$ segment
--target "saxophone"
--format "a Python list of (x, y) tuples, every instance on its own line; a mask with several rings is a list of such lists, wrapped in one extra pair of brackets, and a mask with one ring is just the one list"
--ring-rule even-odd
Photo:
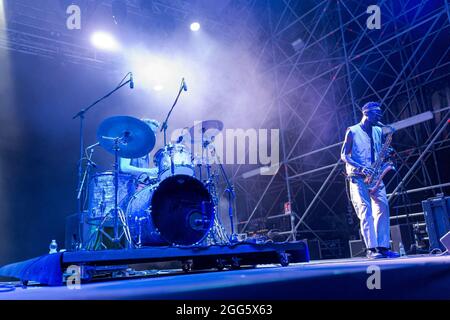
[(373, 194), (378, 190), (386, 173), (391, 170), (395, 170), (395, 167), (389, 156), (391, 152), (390, 144), (391, 144), (393, 134), (395, 130), (391, 126), (389, 132), (386, 137), (386, 139), (378, 155), (378, 157), (371, 167), (374, 173), (366, 175), (364, 182), (368, 187), (369, 193)]

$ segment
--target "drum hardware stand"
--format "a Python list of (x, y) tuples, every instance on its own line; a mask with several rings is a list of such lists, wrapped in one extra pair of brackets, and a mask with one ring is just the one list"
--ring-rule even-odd
[(114, 156), (115, 160), (114, 167), (114, 238), (112, 242), (119, 243), (124, 233), (127, 240), (127, 248), (131, 248), (132, 244), (129, 230), (125, 217), (121, 217), (121, 220), (123, 231), (119, 238), (118, 232), (119, 226), (119, 218), (118, 195), (118, 186), (119, 164), (118, 153), (120, 148), (119, 147), (119, 142), (127, 145), (127, 139), (130, 133), (125, 132), (123, 137), (118, 138), (114, 138), (114, 149), (115, 153)]
[(174, 169), (175, 171), (174, 156), (174, 148), (172, 147), (171, 151), (170, 149), (170, 153), (171, 169), (171, 175), (173, 176), (175, 174)]
[[(230, 242), (233, 243), (237, 242), (237, 234), (235, 233), (234, 226), (234, 217), (233, 219), (234, 214), (233, 214), (236, 197), (233, 185), (231, 183), (225, 171), (222, 163), (220, 158), (217, 154), (214, 145), (212, 145), (212, 151), (214, 152), (214, 156), (217, 158), (217, 162), (218, 164), (223, 177), (225, 179), (227, 187), (225, 191), (228, 195), (228, 212), (230, 220), (231, 227), (231, 231)], [(212, 141), (214, 141), (214, 137), (212, 137)]]
[[(86, 113), (92, 108), (99, 103), (104, 100), (123, 87), (128, 84), (132, 82), (131, 78), (125, 82), (122, 81), (128, 76), (132, 73), (128, 72), (116, 88), (108, 93), (104, 96), (97, 100), (87, 107), (81, 110), (71, 118), (73, 119), (80, 118), (79, 133), (79, 142), (80, 159), (78, 163), (78, 172), (77, 195), (77, 211), (81, 216), (79, 230), (82, 231), (84, 228), (84, 210), (81, 198), (81, 194), (83, 191), (82, 187), (83, 171), (82, 166), (82, 162), (84, 155), (84, 122)], [(80, 243), (84, 243), (82, 238), (83, 234), (80, 231)]]
[[(125, 132), (123, 136), (114, 138), (110, 137), (102, 137), (103, 139), (110, 140), (114, 141), (114, 203), (114, 209), (109, 212), (103, 219), (101, 223), (97, 229), (97, 234), (99, 231), (110, 239), (114, 243), (119, 243), (123, 236), (125, 235), (126, 241), (126, 246), (128, 249), (132, 248), (132, 242), (130, 233), (128, 225), (122, 209), (118, 206), (118, 190), (119, 168), (119, 160), (118, 153), (120, 149), (118, 143), (127, 144), (127, 140), (129, 133)], [(113, 211), (114, 227), (114, 234), (112, 238), (103, 230), (106, 221), (111, 211)], [(121, 225), (122, 231), (119, 236), (119, 219)], [(90, 243), (92, 239), (92, 235), (89, 241)]]
[(205, 141), (204, 136), (205, 131), (206, 133), (206, 129), (202, 127), (201, 143), (202, 147), (202, 152), (200, 170), (200, 181), (202, 181), (202, 166), (204, 162), (205, 164), (205, 151), (206, 153), (206, 179), (204, 183), (208, 188), (208, 190), (211, 194), (211, 192), (210, 188), (213, 183), (211, 175), (211, 165), (209, 159), (209, 155), (208, 150), (209, 146), (211, 143), (211, 141)]
[[(78, 201), (81, 201), (81, 197), (83, 189), (87, 179), (89, 178), (91, 169), (93, 166), (95, 169), (96, 165), (92, 160), (92, 158), (94, 151), (94, 147), (100, 144), (96, 143), (86, 148), (85, 153), (85, 157), (81, 160), (86, 160), (87, 164), (87, 166), (83, 175), (83, 177), (81, 181), (80, 187), (78, 191), (77, 198)], [(88, 154), (88, 150), (90, 150), (90, 154)]]
[[(206, 184), (208, 185), (208, 189), (210, 189), (211, 183), (212, 185), (211, 172), (211, 166), (209, 162), (209, 156), (208, 151), (209, 143), (208, 141), (204, 141), (204, 134), (205, 130), (206, 129), (202, 128), (202, 162), (204, 162), (204, 158), (205, 150), (206, 148), (206, 179), (207, 177)], [(210, 190), (207, 191), (212, 191)]]
[[(85, 150), (86, 156), (81, 159), (86, 161), (87, 165), (84, 171), (82, 179), (80, 183), (80, 187), (78, 189), (77, 197), (77, 201), (81, 204), (81, 208), (83, 208), (82, 212), (80, 214), (80, 222), (78, 225), (78, 230), (79, 238), (77, 241), (75, 248), (78, 249), (83, 249), (84, 245), (83, 241), (85, 218), (86, 220), (84, 208), (86, 203), (82, 203), (82, 193), (85, 188), (86, 180), (89, 179), (91, 170), (92, 167), (96, 167), (96, 164), (91, 160), (93, 155), (94, 149), (93, 147), (97, 145), (97, 144), (90, 146)], [(88, 192), (86, 187), (86, 196), (85, 202), (87, 199), (87, 194)], [(88, 154), (88, 150), (90, 150), (90, 154)]]
[(218, 185), (218, 172), (212, 174), (211, 180), (209, 182), (207, 186), (210, 193), (212, 197), (214, 205), (216, 209), (214, 222), (209, 236), (206, 240), (208, 245), (229, 245), (231, 242), (227, 233), (223, 226), (220, 215), (220, 204), (216, 186)]
[(227, 189), (225, 190), (228, 194), (229, 212), (230, 221), (231, 225), (231, 235), (229, 238), (226, 234), (226, 231), (223, 229), (222, 224), (219, 220), (217, 209), (216, 216), (212, 230), (216, 230), (220, 239), (222, 243), (221, 244), (225, 243), (230, 242), (230, 243), (237, 242), (237, 236), (234, 231), (233, 218), (233, 206), (235, 198), (233, 188), (225, 172), (222, 164), (219, 158), (216, 153), (215, 146), (210, 142), (213, 142), (215, 137), (211, 137), (211, 141), (205, 141), (204, 137), (205, 129), (206, 128), (202, 128), (202, 161), (201, 159), (202, 165), (205, 161), (205, 150), (206, 152), (206, 175), (207, 173), (206, 181), (204, 182), (207, 187), (210, 194), (215, 194), (217, 199), (213, 199), (218, 209), (219, 207), (219, 203), (216, 192), (215, 183), (211, 174), (211, 166), (209, 156), (209, 149), (211, 145), (211, 147), (215, 157), (216, 157), (218, 163), (222, 174), (227, 183)]
[(197, 165), (199, 172), (199, 180), (202, 181), (202, 163), (201, 163), (197, 164)]
[[(211, 166), (209, 156), (209, 146), (211, 143), (211, 141), (205, 141), (204, 134), (206, 130), (202, 126), (202, 152), (201, 163), (204, 164), (205, 150), (206, 152), (206, 179), (204, 183), (212, 197), (213, 202), (214, 206), (218, 210), (215, 210), (215, 215), (213, 224), (211, 230), (213, 239), (206, 240), (208, 245), (223, 244), (228, 244), (229, 239), (225, 231), (222, 226), (219, 215), (219, 200), (217, 196), (216, 183), (213, 178), (216, 178), (215, 174), (211, 174)], [(202, 169), (200, 165), (200, 173)]]
[(139, 248), (143, 247), (142, 246), (142, 220), (146, 218), (140, 217), (136, 217), (138, 224), (138, 240), (136, 246)]

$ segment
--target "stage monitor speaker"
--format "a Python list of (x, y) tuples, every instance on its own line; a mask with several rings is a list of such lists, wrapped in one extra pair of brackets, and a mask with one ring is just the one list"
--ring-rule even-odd
[(399, 225), (395, 225), (390, 227), (391, 239), (392, 240), (391, 245), (393, 251), (400, 252), (400, 242), (402, 243), (405, 250), (407, 252), (411, 249), (411, 245), (415, 244), (414, 243), (413, 227), (411, 225), (405, 224), (401, 224)]
[(438, 240), (450, 231), (450, 197), (444, 197), (443, 195), (439, 195), (439, 196), (422, 201), (422, 205), (424, 212), (425, 219), (430, 246), (430, 251), (434, 249), (438, 249), (445, 250), (443, 244)]
[(366, 255), (366, 248), (365, 244), (363, 240), (349, 240), (349, 242), (350, 254), (352, 258), (357, 257), (365, 257)]
[[(76, 213), (66, 217), (65, 241), (65, 250), (75, 250), (79, 247), (81, 239), (80, 235), (81, 219), (81, 214)], [(83, 237), (84, 241), (90, 237), (91, 231), (91, 226), (87, 224), (84, 224), (84, 229), (83, 231), (84, 235)], [(84, 214), (87, 215), (87, 213)]]
[(313, 240), (306, 240), (307, 242), (308, 247), (310, 256), (310, 260), (321, 260), (322, 258), (320, 244), (319, 240), (315, 239)]
[(442, 237), (441, 238), (440, 240), (443, 246), (445, 247), (447, 255), (448, 254), (450, 254), (450, 231)]

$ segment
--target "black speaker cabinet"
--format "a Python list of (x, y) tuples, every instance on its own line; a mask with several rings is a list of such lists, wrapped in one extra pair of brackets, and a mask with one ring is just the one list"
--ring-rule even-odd
[[(91, 227), (87, 224), (81, 225), (81, 220), (82, 214), (75, 213), (66, 217), (65, 241), (65, 248), (68, 250), (75, 250), (79, 246), (82, 239), (80, 232), (83, 233), (83, 240), (86, 241), (89, 237), (91, 233)], [(82, 231), (81, 227), (84, 227)], [(85, 212), (85, 217), (87, 214)]]
[(446, 253), (449, 254), (450, 252), (450, 231), (442, 237), (441, 238), (440, 240), (442, 244), (445, 248), (446, 249)]
[(425, 219), (430, 245), (430, 250), (437, 249), (445, 250), (444, 245), (440, 242), (440, 238), (450, 231), (450, 197), (444, 197), (444, 195), (422, 201), (422, 205), (424, 212)]
[(310, 260), (318, 260), (322, 259), (320, 244), (319, 240), (315, 239), (316, 240), (307, 240), (308, 247), (310, 256)]
[(366, 248), (365, 244), (363, 240), (350, 240), (349, 242), (350, 254), (352, 258), (355, 257), (365, 257), (366, 255)]

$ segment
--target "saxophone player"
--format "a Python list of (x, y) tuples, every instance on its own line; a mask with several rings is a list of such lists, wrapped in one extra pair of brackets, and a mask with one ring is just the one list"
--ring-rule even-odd
[(367, 250), (366, 256), (370, 259), (385, 258), (394, 258), (399, 257), (399, 254), (390, 250), (390, 231), (389, 206), (384, 184), (382, 182), (375, 192), (371, 192), (368, 185), (363, 181), (366, 177), (374, 174), (372, 165), (380, 155), (384, 138), (381, 126), (377, 126), (382, 116), (381, 104), (377, 102), (368, 102), (363, 106), (362, 111), (363, 115), (361, 121), (357, 124), (348, 128), (346, 132), (344, 143), (341, 152), (341, 158), (345, 163), (347, 177), (349, 185), (350, 195), (351, 200), (357, 215), (360, 221), (360, 228)]

